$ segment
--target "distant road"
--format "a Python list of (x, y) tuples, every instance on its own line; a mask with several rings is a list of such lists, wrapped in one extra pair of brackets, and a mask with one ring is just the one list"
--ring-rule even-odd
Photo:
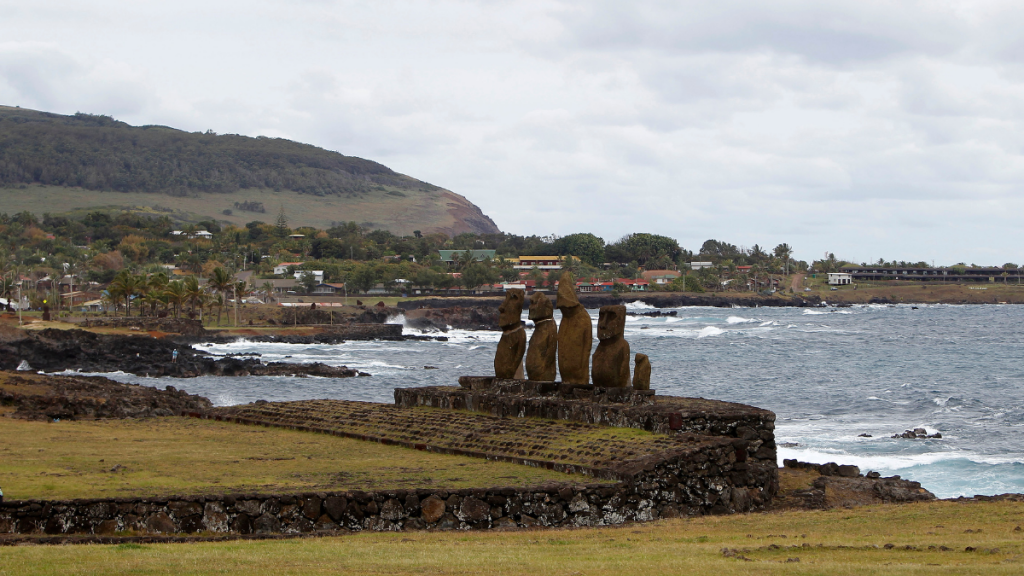
[(796, 274), (792, 276), (791, 290), (795, 293), (802, 292), (802, 281), (805, 275), (803, 274)]

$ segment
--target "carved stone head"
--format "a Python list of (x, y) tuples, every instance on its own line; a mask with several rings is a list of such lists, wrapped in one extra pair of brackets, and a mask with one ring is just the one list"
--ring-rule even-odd
[(521, 317), (522, 309), (525, 299), (525, 291), (521, 289), (508, 289), (505, 294), (505, 299), (499, 308), (499, 327), (506, 328), (518, 326), (521, 322)]
[(559, 285), (557, 293), (556, 303), (556, 307), (560, 309), (572, 308), (581, 305), (575, 291), (575, 278), (571, 272), (567, 271), (562, 274), (559, 281)]
[(626, 318), (626, 308), (622, 305), (609, 305), (600, 308), (598, 326), (598, 339), (603, 340), (612, 339), (623, 336)]
[(551, 300), (546, 294), (540, 292), (536, 292), (530, 297), (529, 319), (535, 321), (549, 319), (553, 317), (553, 306)]

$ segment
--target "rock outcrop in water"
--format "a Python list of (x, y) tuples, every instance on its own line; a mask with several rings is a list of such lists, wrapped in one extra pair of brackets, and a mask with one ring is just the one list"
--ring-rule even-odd
[(196, 395), (190, 395), (171, 386), (161, 390), (152, 387), (121, 383), (102, 377), (98, 377), (4, 373), (0, 372), (0, 404), (15, 407), (14, 417), (35, 420), (69, 420), (111, 418), (136, 418), (177, 415), (183, 412), (201, 412), (212, 408), (211, 402), (206, 398)]
[(428, 331), (436, 331), (447, 332), (449, 328), (468, 330), (500, 330), (498, 306), (474, 306), (468, 307), (456, 306), (444, 308), (423, 308), (404, 311), (406, 324), (409, 328)]

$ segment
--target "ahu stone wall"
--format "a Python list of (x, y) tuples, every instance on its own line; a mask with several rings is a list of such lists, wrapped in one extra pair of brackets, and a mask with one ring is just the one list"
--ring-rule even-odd
[(367, 530), (392, 531), (413, 529), (470, 530), (522, 527), (602, 526), (683, 516), (751, 511), (765, 507), (777, 487), (777, 470), (746, 461), (730, 440), (702, 442), (692, 447), (636, 464), (634, 470), (620, 472), (620, 483), (554, 483), (539, 486), (452, 490), (437, 489), (331, 492), (292, 494), (240, 494), (131, 499), (127, 498), (47, 501), (43, 500), (10, 500), (0, 503), (0, 534), (88, 534), (107, 535), (126, 532), (172, 534), (204, 533), (273, 534), (330, 533)]

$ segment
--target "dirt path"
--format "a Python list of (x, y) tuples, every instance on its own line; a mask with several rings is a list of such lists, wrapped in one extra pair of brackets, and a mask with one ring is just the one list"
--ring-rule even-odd
[(802, 281), (805, 275), (806, 274), (794, 274), (792, 278), (791, 287), (792, 292), (797, 293), (802, 291)]

